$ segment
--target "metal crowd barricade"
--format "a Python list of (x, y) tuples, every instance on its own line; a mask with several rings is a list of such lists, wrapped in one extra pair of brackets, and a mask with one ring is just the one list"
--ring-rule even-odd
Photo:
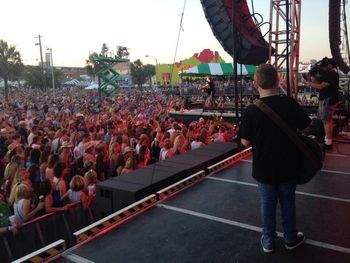
[(62, 211), (54, 213), (52, 212), (36, 218), (22, 225), (18, 230), (17, 234), (7, 233), (0, 235), (0, 263), (9, 262), (23, 257), (59, 240), (65, 240), (65, 246), (69, 247), (74, 245), (76, 242), (73, 233), (78, 230), (85, 227), (93, 222), (92, 212), (90, 208), (85, 209), (80, 202), (69, 204), (67, 211)]
[(65, 241), (61, 239), (50, 244), (31, 253), (21, 258), (14, 261), (12, 262), (14, 263), (29, 262), (45, 262), (63, 252), (66, 248)]
[(9, 260), (8, 261), (16, 259), (40, 248), (45, 246), (45, 242), (43, 234), (39, 225), (39, 222), (42, 223), (48, 220), (54, 216), (54, 213), (50, 213), (43, 216), (37, 218), (22, 225), (18, 230), (16, 236), (11, 233), (7, 233), (2, 236), (2, 241), (6, 248), (7, 256), (0, 254)]

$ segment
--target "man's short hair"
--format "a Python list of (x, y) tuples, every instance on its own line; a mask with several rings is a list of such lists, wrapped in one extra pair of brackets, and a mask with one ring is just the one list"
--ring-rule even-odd
[(274, 87), (278, 80), (278, 74), (276, 68), (269, 64), (261, 64), (256, 68), (255, 79), (255, 80), (260, 88), (265, 89), (270, 89)]

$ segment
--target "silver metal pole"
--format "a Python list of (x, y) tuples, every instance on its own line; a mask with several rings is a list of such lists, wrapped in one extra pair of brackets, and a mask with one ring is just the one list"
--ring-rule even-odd
[(53, 94), (53, 98), (55, 98), (55, 82), (54, 71), (53, 56), (52, 52), (52, 48), (49, 48), (50, 52), (51, 65), (52, 81)]

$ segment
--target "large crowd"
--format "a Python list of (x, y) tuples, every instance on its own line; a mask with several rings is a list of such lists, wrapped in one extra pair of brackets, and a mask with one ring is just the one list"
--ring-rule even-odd
[(0, 115), (0, 233), (10, 231), (15, 232), (18, 226), (40, 215), (51, 212), (65, 210), (69, 204), (79, 201), (85, 207), (89, 207), (94, 201), (96, 184), (109, 178), (126, 174), (160, 160), (164, 160), (216, 141), (232, 141), (235, 137), (235, 130), (219, 121), (200, 118), (190, 123), (185, 123), (179, 119), (172, 118), (168, 113), (174, 109), (182, 109), (184, 102), (179, 95), (165, 95), (160, 92), (133, 90), (127, 90), (110, 97), (99, 97), (96, 90), (85, 90), (81, 88), (66, 87), (55, 91), (55, 98), (50, 93), (28, 88), (19, 88), (11, 90), (9, 103), (0, 96)]

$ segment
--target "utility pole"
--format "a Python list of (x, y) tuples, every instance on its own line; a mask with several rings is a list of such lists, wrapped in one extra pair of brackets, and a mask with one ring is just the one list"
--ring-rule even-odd
[(42, 50), (41, 37), (42, 37), (39, 33), (38, 37), (36, 37), (34, 38), (38, 38), (39, 42), (34, 45), (39, 45), (40, 51), (41, 68), (42, 72), (42, 88), (45, 92), (46, 90), (46, 79), (45, 75), (43, 59)]

